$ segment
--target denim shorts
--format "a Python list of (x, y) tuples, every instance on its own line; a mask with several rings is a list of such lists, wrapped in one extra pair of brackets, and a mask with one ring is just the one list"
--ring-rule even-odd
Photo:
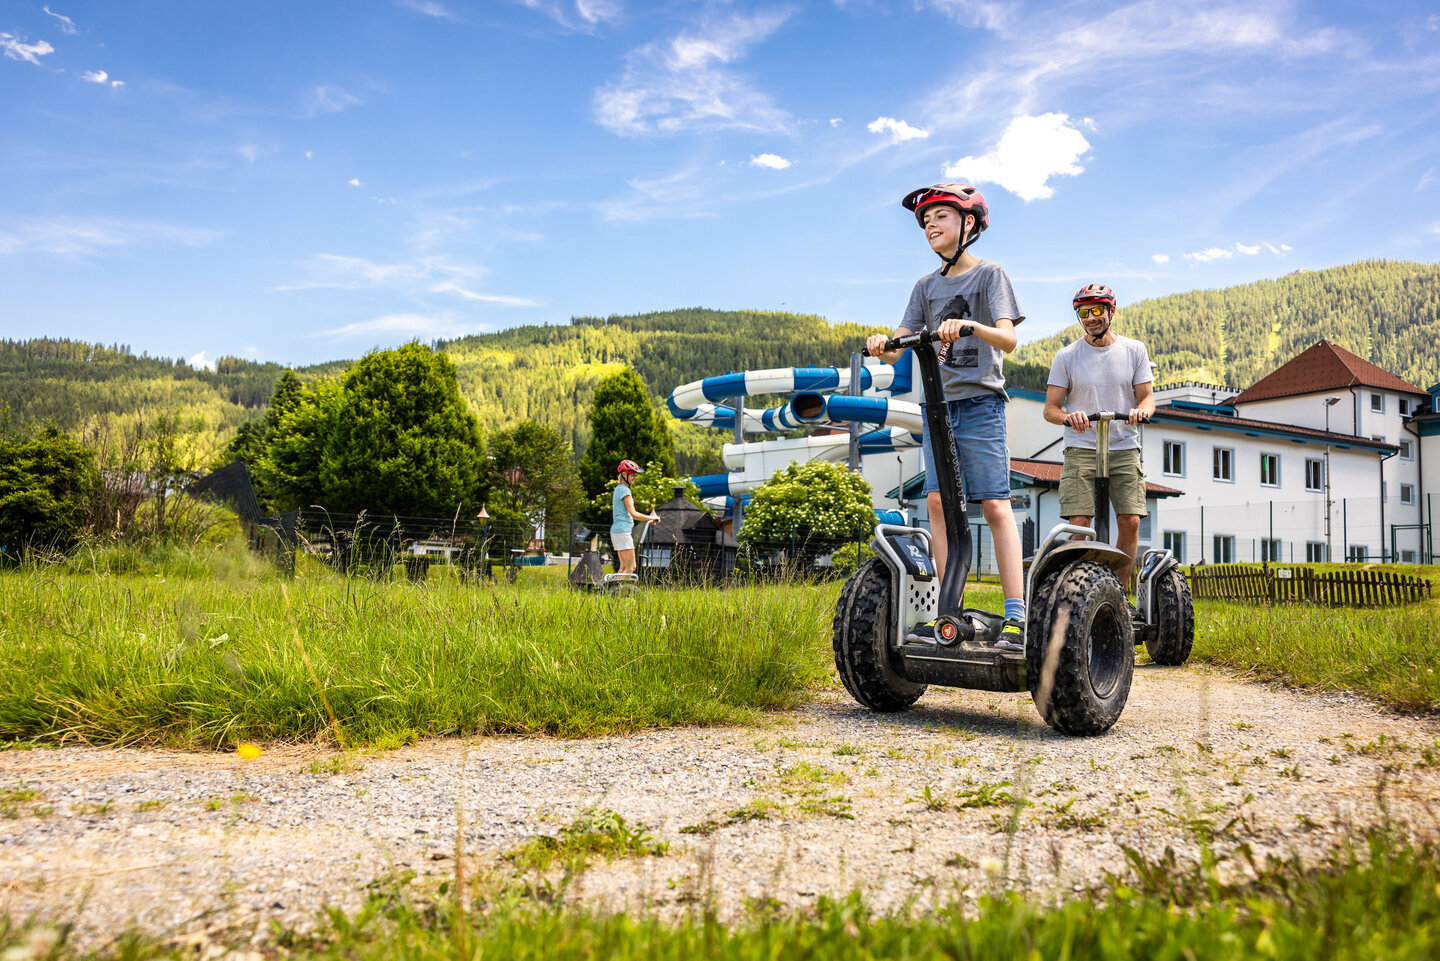
[[(999, 395), (988, 393), (976, 397), (946, 402), (951, 429), (963, 479), (965, 497), (968, 502), (1010, 498), (1009, 459), (1006, 437), (1006, 415), (1005, 402)], [(926, 479), (924, 490), (926, 494), (938, 491), (938, 477), (932, 455), (928, 421), (924, 421), (923, 454)]]

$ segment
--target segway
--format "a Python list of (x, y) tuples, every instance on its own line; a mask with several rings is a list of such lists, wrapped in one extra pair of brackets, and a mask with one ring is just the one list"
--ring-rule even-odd
[(1115, 724), (1127, 701), (1134, 670), (1134, 626), (1118, 574), (1131, 560), (1116, 548), (1095, 539), (1095, 530), (1062, 523), (1049, 532), (1029, 565), (1025, 585), (1028, 615), (1023, 652), (993, 647), (1004, 623), (1003, 615), (963, 606), (973, 547), (962, 492), (962, 480), (947, 418), (933, 331), (925, 330), (889, 340), (884, 351), (911, 348), (916, 354), (926, 401), (924, 412), (930, 435), (950, 553), (943, 579), (937, 582), (929, 532), (917, 527), (877, 524), (872, 546), (877, 556), (861, 565), (842, 588), (833, 623), (833, 645), (837, 668), (845, 688), (861, 704), (880, 713), (907, 709), (932, 685), (1003, 692), (1030, 692), (1045, 722), (1061, 733), (1080, 736), (1101, 734)]
[[(1137, 646), (1143, 643), (1152, 662), (1166, 666), (1179, 666), (1187, 660), (1194, 642), (1194, 609), (1190, 588), (1171, 550), (1153, 548), (1144, 552), (1137, 564), (1136, 605), (1132, 617)], [(1092, 521), (1098, 540), (1109, 543), (1110, 500), (1108, 466), (1110, 421), (1126, 417), (1110, 411), (1087, 415), (1096, 430), (1096, 474), (1094, 482), (1095, 513)]]
[(641, 524), (637, 533), (634, 538), (637, 552), (637, 573), (613, 573), (604, 575), (601, 580), (600, 587), (604, 592), (612, 596), (632, 594), (637, 588), (639, 583), (638, 569), (639, 565), (639, 548), (644, 542), (653, 522), (647, 521)]

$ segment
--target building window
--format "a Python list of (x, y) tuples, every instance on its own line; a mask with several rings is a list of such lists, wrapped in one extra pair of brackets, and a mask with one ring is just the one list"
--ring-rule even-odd
[(1260, 540), (1261, 554), (1261, 561), (1268, 562), (1276, 562), (1283, 561), (1282, 542), (1278, 539), (1264, 538)]
[(1184, 454), (1185, 446), (1183, 442), (1165, 440), (1164, 444), (1163, 459), (1163, 473), (1172, 476), (1183, 476), (1185, 472)]
[(1374, 412), (1383, 412), (1384, 408), (1384, 402), (1383, 395), (1376, 393), (1371, 393), (1370, 398), (1370, 409)]
[(1268, 453), (1260, 453), (1260, 482), (1262, 486), (1278, 487), (1280, 483), (1280, 458), (1278, 454)]
[(1234, 563), (1235, 539), (1234, 535), (1222, 535), (1218, 534), (1213, 536), (1213, 563)]
[(1352, 563), (1366, 563), (1368, 560), (1368, 547), (1361, 545), (1351, 545), (1348, 550), (1347, 560)]
[(1382, 443), (1386, 443), (1386, 437), (1382, 434), (1372, 434), (1370, 440)]
[(1311, 541), (1306, 543), (1306, 563), (1320, 563), (1326, 561), (1326, 544), (1322, 542), (1315, 542)]
[(1305, 462), (1305, 490), (1310, 491), (1322, 491), (1324, 487), (1324, 464), (1323, 459), (1307, 458)]
[(1400, 553), (1401, 555), (1401, 563), (1412, 564), (1416, 563), (1416, 553), (1414, 550), (1406, 549), (1402, 549)]
[(1148, 513), (1140, 518), (1138, 528), (1138, 539), (1147, 543), (1151, 541), (1152, 537), (1151, 517)]
[(1401, 398), (1398, 400), (1400, 416), (1409, 416), (1410, 412), (1410, 400), (1406, 398)]
[(1164, 531), (1163, 536), (1163, 547), (1172, 552), (1175, 558), (1183, 563), (1185, 555), (1185, 533), (1181, 531)]
[(1212, 476), (1214, 480), (1233, 483), (1234, 479), (1233, 470), (1233, 463), (1234, 453), (1233, 449), (1215, 447), (1213, 451), (1212, 462)]
[(1404, 505), (1412, 505), (1415, 503), (1414, 490), (1414, 485), (1407, 483), (1400, 483), (1400, 503)]
[(1404, 460), (1413, 460), (1413, 450), (1411, 441), (1403, 438), (1399, 443), (1399, 455)]
[(1434, 412), (1440, 413), (1440, 395), (1436, 395), (1432, 401), (1432, 405)]

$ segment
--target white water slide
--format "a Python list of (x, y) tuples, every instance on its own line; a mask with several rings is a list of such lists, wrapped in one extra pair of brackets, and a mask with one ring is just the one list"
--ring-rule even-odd
[[(918, 404), (876, 394), (898, 395), (911, 393), (911, 359), (908, 351), (895, 366), (871, 361), (860, 368), (860, 395), (850, 394), (850, 370), (833, 367), (802, 367), (726, 373), (677, 387), (668, 398), (668, 408), (676, 418), (703, 426), (734, 430), (736, 414), (733, 398), (773, 394), (794, 394), (790, 402), (775, 408), (739, 408), (745, 433), (782, 433), (796, 428), (856, 422), (876, 427), (860, 436), (860, 455), (890, 452), (916, 447), (921, 443), (921, 411)], [(704, 497), (743, 494), (769, 479), (773, 472), (797, 461), (823, 460), (837, 462), (849, 455), (849, 437), (837, 434), (724, 445), (725, 462), (737, 472), (692, 477)]]

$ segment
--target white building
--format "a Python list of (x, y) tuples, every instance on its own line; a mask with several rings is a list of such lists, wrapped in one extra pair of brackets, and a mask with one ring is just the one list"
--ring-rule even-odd
[[(1142, 432), (1150, 516), (1141, 525), (1141, 547), (1169, 546), (1184, 563), (1243, 561), (1315, 561), (1326, 560), (1428, 562), (1435, 553), (1430, 521), (1440, 488), (1440, 384), (1427, 392), (1328, 341), (1321, 341), (1244, 391), (1191, 384), (1157, 390), (1157, 416)], [(1062, 428), (1043, 421), (1043, 393), (1012, 388), (1008, 419), (1013, 501), (1028, 553), (1037, 537), (1059, 521), (1057, 487), (1062, 454)], [(917, 519), (926, 519), (918, 451), (865, 463), (878, 507), (907, 507)], [(981, 571), (994, 570), (983, 524), (976, 510), (971, 524), (981, 545)]]

